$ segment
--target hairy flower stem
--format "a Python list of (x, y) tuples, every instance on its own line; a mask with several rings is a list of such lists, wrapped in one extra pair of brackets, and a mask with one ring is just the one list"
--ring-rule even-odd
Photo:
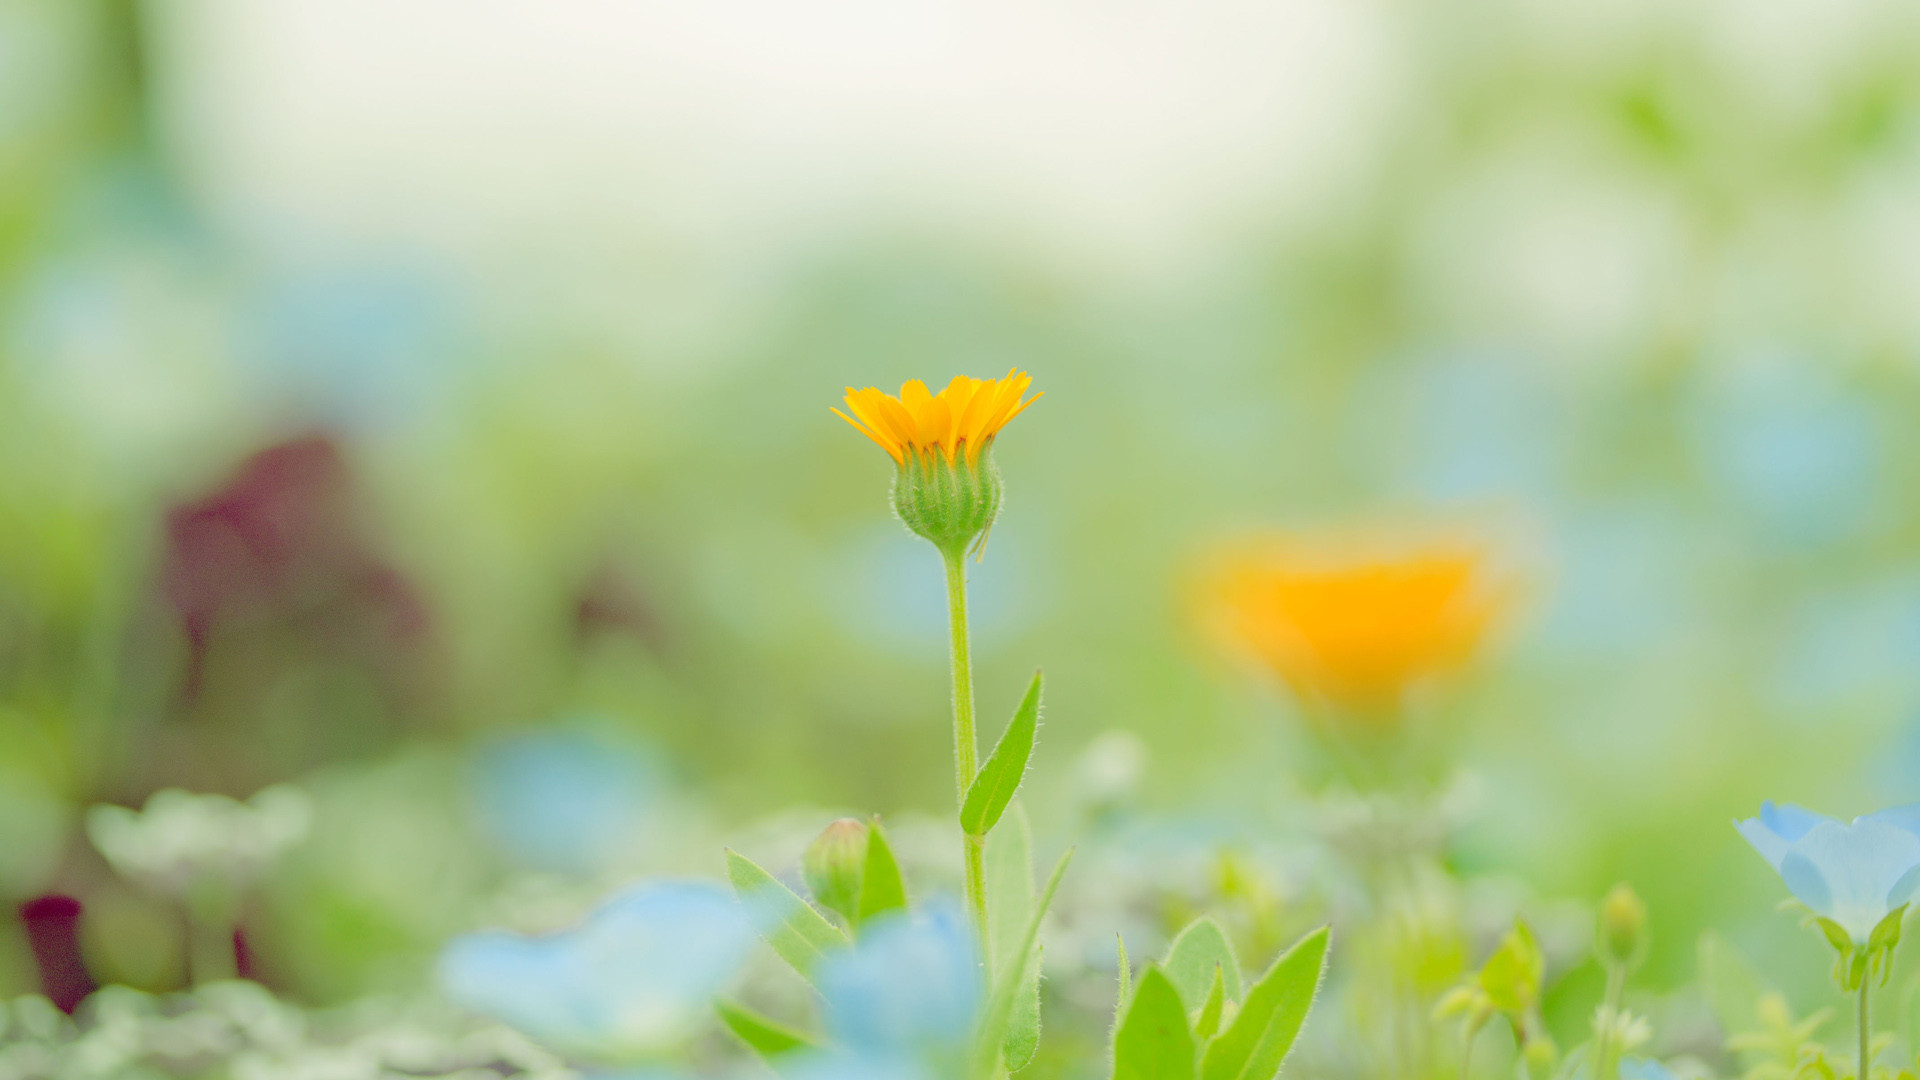
[[(967, 610), (964, 544), (943, 549), (949, 600), (956, 775), (958, 800), (956, 808), (963, 806), (977, 771), (977, 743)], [(965, 838), (965, 894), (982, 954), (991, 968), (983, 862), (984, 837), (967, 834)]]
[(1859, 1042), (1858, 1080), (1869, 1080), (1869, 1074), (1871, 1051), (1871, 1035), (1869, 1017), (1869, 988), (1871, 981), (1871, 976), (1862, 978), (1859, 989), (1858, 1006)]

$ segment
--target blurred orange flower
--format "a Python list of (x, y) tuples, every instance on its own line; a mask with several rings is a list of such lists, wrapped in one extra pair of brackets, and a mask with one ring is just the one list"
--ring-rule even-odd
[(852, 415), (832, 410), (887, 451), (897, 464), (905, 465), (908, 451), (939, 452), (950, 465), (963, 450), (968, 464), (975, 464), (1001, 428), (1042, 394), (1021, 400), (1032, 381), (1029, 375), (1012, 369), (1004, 378), (984, 380), (958, 375), (936, 395), (919, 379), (904, 383), (897, 398), (876, 388), (846, 389), (845, 401)]
[(1494, 572), (1484, 546), (1463, 542), (1436, 542), (1413, 547), (1382, 548), (1290, 537), (1242, 546), (1220, 555), (1208, 576), (1205, 597), (1210, 624), (1226, 641), (1271, 668), (1303, 695), (1367, 715), (1398, 704), (1409, 686), (1459, 667), (1473, 654), (1510, 606), (1514, 592), (1508, 576)]

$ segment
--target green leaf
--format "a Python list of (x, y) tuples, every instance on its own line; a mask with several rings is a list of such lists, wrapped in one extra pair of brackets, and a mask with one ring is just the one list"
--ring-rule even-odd
[(763, 935), (776, 953), (804, 976), (809, 976), (814, 965), (826, 952), (849, 945), (845, 934), (773, 876), (744, 856), (728, 849), (726, 853), (729, 878), (742, 902), (753, 908), (761, 908), (779, 920), (770, 928), (763, 930)]
[(1314, 1000), (1325, 966), (1329, 942), (1329, 929), (1324, 926), (1302, 938), (1276, 960), (1267, 972), (1247, 991), (1244, 1003), (1230, 1025), (1209, 1047), (1202, 1061), (1201, 1080), (1271, 1080), (1277, 1073), (1295, 1041)]
[(992, 753), (971, 784), (961, 810), (960, 823), (969, 835), (983, 836), (992, 830), (1016, 792), (1024, 776), (1035, 741), (1042, 688), (1042, 675), (1037, 671), (1025, 697)]
[[(988, 923), (993, 971), (1004, 971), (1017, 961), (1021, 935), (1031, 917), (1035, 900), (1031, 866), (1029, 822), (1018, 798), (1009, 807), (1001, 825), (986, 839), (985, 876), (988, 887)], [(1040, 965), (1037, 958), (1026, 966), (1026, 981), (1017, 989), (1004, 1050), (1008, 1071), (1017, 1071), (1032, 1060), (1040, 1041)]]
[(870, 823), (868, 843), (858, 907), (858, 919), (863, 922), (887, 911), (905, 909), (907, 905), (906, 893), (900, 870), (883, 831), (879, 820), (876, 816)]
[(819, 1045), (805, 1033), (764, 1016), (737, 1002), (722, 998), (715, 1003), (718, 1014), (727, 1027), (739, 1038), (762, 1057), (771, 1058), (799, 1049), (813, 1048)]
[(1014, 1004), (1020, 987), (1027, 979), (1027, 963), (1038, 963), (1037, 950), (1040, 927), (1074, 853), (1070, 848), (1058, 861), (1034, 908), (1014, 955), (1021, 962), (1003, 968), (999, 973), (983, 1014), (976, 1047), (973, 1076), (983, 1079), (995, 1075), (1010, 1028)]
[(1243, 995), (1241, 974), (1228, 939), (1217, 923), (1209, 917), (1201, 917), (1190, 924), (1176, 937), (1164, 963), (1164, 969), (1189, 1009), (1200, 1008), (1217, 974), (1223, 979), (1227, 998), (1237, 1002)]
[(1131, 969), (1123, 935), (1117, 934), (1118, 952), (1118, 992), (1115, 1013), (1115, 1023), (1116, 1029), (1130, 999), (1131, 993)]
[(1193, 1080), (1195, 1073), (1195, 1047), (1184, 1004), (1175, 986), (1159, 967), (1147, 968), (1114, 1038), (1112, 1080)]
[(1517, 921), (1479, 973), (1480, 985), (1496, 1009), (1513, 1017), (1519, 1017), (1529, 1012), (1538, 999), (1544, 972), (1544, 957), (1525, 922)]
[(1203, 1043), (1211, 1040), (1218, 1031), (1226, 1000), (1223, 967), (1216, 966), (1212, 983), (1194, 1025), (1195, 1038)]

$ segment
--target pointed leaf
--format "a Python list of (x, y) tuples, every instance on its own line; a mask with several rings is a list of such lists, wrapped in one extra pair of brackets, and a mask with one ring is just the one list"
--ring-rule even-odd
[(1149, 967), (1144, 974), (1114, 1038), (1112, 1080), (1193, 1080), (1195, 1073), (1195, 1047), (1185, 1008), (1176, 988), (1159, 967)]
[(762, 934), (776, 952), (804, 976), (809, 976), (814, 965), (825, 952), (849, 945), (846, 935), (776, 878), (744, 856), (730, 850), (726, 852), (729, 877), (739, 898), (751, 908), (765, 911), (773, 922)]
[(1058, 861), (1039, 897), (1014, 955), (1019, 963), (1009, 965), (999, 972), (982, 1018), (972, 1075), (981, 1078), (994, 1076), (1010, 1027), (1014, 1004), (1019, 988), (1028, 979), (1027, 964), (1038, 965), (1038, 941), (1041, 924), (1072, 858), (1073, 850), (1069, 849)]
[[(988, 919), (993, 971), (1003, 971), (1016, 961), (1016, 951), (1034, 906), (1029, 823), (1019, 799), (1012, 801), (1001, 824), (986, 840), (985, 875), (988, 887)], [(1040, 1037), (1040, 963), (1027, 965), (1028, 980), (1017, 989), (1004, 1050), (1007, 1070), (1015, 1072), (1029, 1063), (1037, 1051)]]
[(1211, 986), (1194, 1024), (1194, 1032), (1196, 1039), (1203, 1043), (1211, 1040), (1218, 1031), (1226, 1000), (1223, 969), (1217, 966)]
[(1243, 993), (1241, 975), (1229, 941), (1217, 923), (1209, 917), (1200, 917), (1176, 936), (1163, 967), (1190, 1010), (1200, 1008), (1218, 971), (1228, 1000), (1239, 1001)]
[(811, 1037), (798, 1030), (766, 1017), (737, 1002), (722, 998), (716, 1001), (716, 1009), (725, 1025), (742, 1041), (764, 1058), (774, 1057), (798, 1049), (814, 1048), (818, 1045)]
[(1117, 934), (1118, 950), (1118, 991), (1115, 1012), (1115, 1025), (1116, 1029), (1131, 997), (1131, 969), (1123, 935)]
[(1037, 671), (1025, 697), (992, 753), (971, 784), (961, 810), (960, 821), (964, 830), (972, 836), (984, 836), (994, 827), (1016, 792), (1024, 776), (1035, 741), (1042, 689), (1042, 675)]
[(899, 868), (877, 816), (870, 823), (867, 852), (858, 907), (858, 919), (863, 922), (887, 911), (903, 909), (907, 906), (905, 887)]
[(1202, 1062), (1201, 1080), (1273, 1080), (1290, 1050), (1313, 1003), (1324, 970), (1330, 934), (1324, 926), (1296, 942), (1247, 992), (1245, 1001), (1229, 1026), (1209, 1047)]

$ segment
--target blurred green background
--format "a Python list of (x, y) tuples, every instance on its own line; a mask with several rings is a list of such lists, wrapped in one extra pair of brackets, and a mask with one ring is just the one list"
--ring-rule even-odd
[[(937, 557), (889, 518), (885, 457), (828, 412), (843, 388), (1027, 369), (1047, 396), (997, 442), (1009, 500), (975, 580), (980, 698), (989, 717), (1010, 711), (1034, 663), (1048, 672), (1048, 722), (1030, 793), (1044, 847), (1070, 842), (1083, 751), (1114, 729), (1145, 742), (1141, 805), (1257, 839), (1286, 830), (1299, 723), (1285, 697), (1222, 662), (1191, 623), (1184, 582), (1208, 545), (1252, 528), (1376, 521), (1467, 524), (1491, 534), (1529, 582), (1523, 614), (1448, 699), (1475, 808), (1453, 858), (1537, 896), (1591, 898), (1625, 877), (1653, 909), (1655, 986), (1691, 978), (1695, 935), (1712, 925), (1816, 996), (1825, 958), (1773, 910), (1779, 886), (1728, 825), (1770, 796), (1848, 815), (1920, 795), (1920, 14), (1892, 0), (1347, 2), (1050, 4), (472, 3), (449, 0), (0, 0), (0, 893), (82, 897), (95, 975), (162, 989), (185, 978), (170, 911), (117, 882), (80, 830), (83, 808), (176, 786), (237, 796), (296, 780), (315, 797), (315, 834), (246, 920), (263, 980), (310, 1001), (415, 985), (438, 942), (477, 921), (513, 863), (478, 838), (466, 777), (502, 733), (580, 724), (639, 749), (679, 800), (637, 868), (715, 874), (717, 840), (793, 807), (941, 814), (951, 798), (943, 603)], [(22, 929), (0, 935), (0, 995), (35, 987)]]

